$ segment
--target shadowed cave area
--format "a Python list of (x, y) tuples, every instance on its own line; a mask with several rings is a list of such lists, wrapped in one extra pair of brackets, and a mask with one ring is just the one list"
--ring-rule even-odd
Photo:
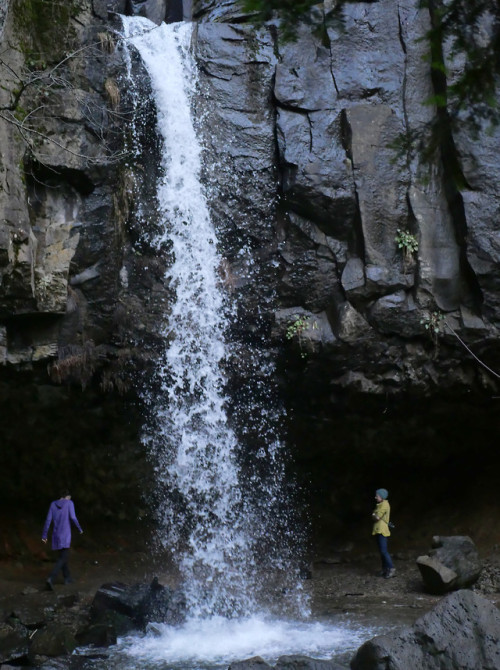
[(408, 395), (396, 398), (346, 394), (333, 400), (327, 396), (311, 396), (295, 394), (290, 400), (289, 436), (296, 449), (296, 469), (307, 498), (316, 553), (330, 552), (341, 539), (362, 547), (369, 541), (370, 519), (374, 490), (382, 486), (389, 490), (393, 517), (397, 527), (393, 538), (395, 549), (428, 546), (433, 535), (467, 534), (479, 544), (487, 546), (494, 543), (498, 526), (498, 504), (495, 492), (499, 461), (497, 443), (499, 398), (491, 395), (478, 396), (467, 393), (457, 396), (442, 394), (421, 398)]
[[(318, 384), (314, 390), (296, 381), (286, 386), (286, 431), (290, 492), (309, 529), (308, 558), (326, 557), (346, 545), (355, 553), (370, 550), (370, 518), (375, 488), (382, 486), (389, 490), (396, 530), (393, 540), (395, 550), (427, 547), (433, 535), (467, 534), (486, 549), (496, 542), (498, 523), (497, 477), (500, 463), (497, 446), (499, 397), (487, 394), (383, 397), (354, 394), (330, 394)], [(141, 404), (132, 394), (124, 397), (89, 386), (85, 389), (50, 384), (42, 368), (22, 374), (3, 371), (0, 392), (6, 418), (1, 427), (0, 483), (10, 530), (4, 530), (0, 550), (4, 558), (25, 554), (41, 529), (47, 503), (66, 485), (71, 488), (82, 525), (110, 546), (134, 541), (146, 542), (154, 525), (150, 503), (154, 501), (154, 472), (140, 439), (143, 417)]]

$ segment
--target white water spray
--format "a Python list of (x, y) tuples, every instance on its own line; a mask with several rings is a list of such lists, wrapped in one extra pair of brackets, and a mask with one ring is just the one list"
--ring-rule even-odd
[[(159, 357), (156, 378), (144, 397), (151, 410), (145, 439), (155, 460), (162, 499), (158, 507), (162, 543), (179, 558), (190, 617), (182, 626), (152, 625), (146, 634), (123, 638), (106, 660), (108, 670), (176, 670), (222, 669), (235, 660), (260, 655), (270, 662), (285, 654), (306, 654), (324, 658), (348, 654), (374, 632), (348, 622), (314, 623), (300, 616), (294, 621), (286, 614), (304, 614), (304, 601), (290, 549), (291, 530), (283, 545), (279, 543), (292, 525), (284, 507), (284, 468), (280, 444), (273, 433), (274, 414), (268, 364), (257, 348), (247, 352), (257, 376), (258, 393), (240, 393), (244, 399), (249, 395), (249, 415), (238, 431), (257, 436), (258, 448), (249, 460), (228, 421), (225, 380), (220, 368), (229, 354), (225, 335), (233, 314), (219, 283), (220, 260), (215, 233), (200, 180), (201, 150), (192, 121), (191, 104), (196, 88), (196, 69), (190, 53), (191, 27), (187, 24), (157, 26), (142, 18), (124, 18), (124, 45), (133, 44), (149, 74), (157, 112), (157, 131), (162, 143), (162, 157), (154, 207), (158, 207), (163, 230), (148, 242), (171, 259), (165, 280), (171, 299), (161, 327), (165, 348)], [(141, 223), (148, 219), (148, 203), (140, 203), (136, 216)], [(282, 618), (273, 617), (271, 608), (262, 608), (262, 602), (275, 603)], [(133, 133), (133, 150), (137, 157), (139, 134)], [(245, 409), (245, 400), (238, 404), (239, 420)], [(283, 610), (284, 600), (296, 607)], [(255, 398), (267, 398), (257, 408)], [(85, 668), (103, 667), (90, 662)]]
[[(191, 103), (196, 87), (196, 68), (190, 52), (191, 24), (181, 24), (156, 26), (146, 19), (123, 17), (126, 41), (136, 47), (149, 74), (157, 111), (157, 129), (162, 141), (161, 177), (157, 187), (157, 198), (164, 229), (153, 242), (160, 252), (167, 249), (172, 259), (166, 278), (169, 292), (174, 296), (163, 329), (165, 349), (159, 360), (158, 379), (159, 392), (148, 398), (154, 417), (147, 431), (146, 440), (155, 456), (158, 478), (169, 497), (160, 504), (162, 543), (181, 554), (179, 565), (191, 615), (202, 617), (210, 615), (233, 616), (255, 612), (258, 607), (258, 593), (281, 587), (265, 583), (273, 566), (264, 559), (262, 541), (273, 530), (266, 527), (273, 501), (278, 499), (282, 468), (276, 457), (276, 445), (267, 445), (271, 460), (267, 467), (271, 472), (262, 509), (255, 508), (243, 494), (247, 473), (242, 474), (240, 447), (226, 415), (225, 381), (221, 369), (227, 350), (225, 338), (230, 310), (220, 286), (220, 259), (217, 249), (217, 242), (200, 179), (201, 149), (192, 121)], [(283, 560), (280, 568), (291, 571)]]

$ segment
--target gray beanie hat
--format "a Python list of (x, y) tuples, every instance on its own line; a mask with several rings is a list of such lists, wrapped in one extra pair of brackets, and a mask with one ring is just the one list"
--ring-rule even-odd
[(380, 498), (384, 499), (384, 500), (388, 498), (388, 494), (389, 495), (387, 490), (383, 488), (381, 488), (376, 490), (376, 495), (380, 496)]

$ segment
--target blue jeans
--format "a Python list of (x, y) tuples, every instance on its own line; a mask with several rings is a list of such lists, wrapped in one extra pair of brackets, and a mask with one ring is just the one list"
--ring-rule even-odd
[(380, 534), (376, 534), (375, 537), (377, 544), (378, 549), (381, 557), (382, 566), (382, 570), (384, 574), (393, 569), (393, 563), (390, 555), (388, 551), (388, 538)]
[(69, 552), (69, 548), (66, 548), (58, 550), (58, 558), (52, 571), (49, 576), (50, 580), (54, 580), (58, 574), (62, 569), (63, 579), (70, 579), (70, 573), (68, 564)]

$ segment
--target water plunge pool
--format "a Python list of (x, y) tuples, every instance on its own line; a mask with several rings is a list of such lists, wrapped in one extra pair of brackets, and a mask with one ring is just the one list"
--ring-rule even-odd
[[(201, 620), (193, 618), (180, 626), (169, 626), (162, 624), (151, 624), (145, 634), (120, 638), (118, 644), (108, 650), (109, 656), (89, 660), (84, 664), (84, 669), (135, 670), (226, 670), (233, 662), (259, 656), (272, 666), (283, 655), (300, 655), (320, 659), (333, 660), (346, 666), (357, 648), (365, 641), (393, 626), (368, 626), (340, 617), (336, 620), (308, 621), (277, 619), (256, 616), (242, 619), (228, 619), (216, 617)], [(89, 654), (88, 650), (80, 650), (81, 654)]]

